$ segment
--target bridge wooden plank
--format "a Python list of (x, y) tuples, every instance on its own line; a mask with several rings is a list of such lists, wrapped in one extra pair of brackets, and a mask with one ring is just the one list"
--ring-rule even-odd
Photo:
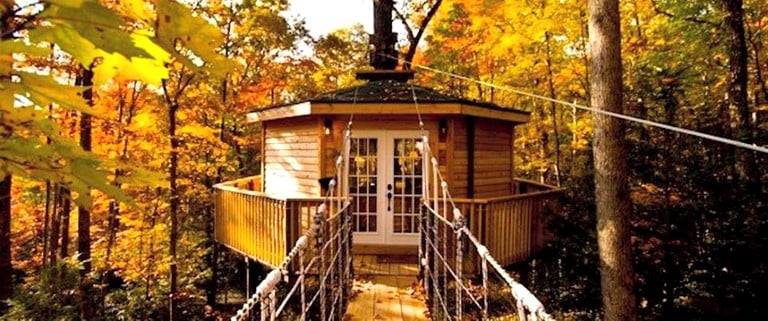
[(361, 255), (355, 257), (355, 272), (359, 276), (353, 287), (355, 294), (350, 302), (344, 317), (344, 321), (371, 320), (402, 320), (419, 321), (426, 320), (426, 308), (423, 297), (418, 295), (412, 287), (416, 280), (417, 268), (415, 264), (395, 263), (383, 263), (374, 255)]
[(427, 320), (426, 315), (426, 308), (423, 296), (418, 293), (415, 288), (416, 279), (412, 277), (399, 276), (397, 280), (398, 289), (400, 296), (401, 316), (402, 320), (411, 320), (415, 321), (422, 320)]

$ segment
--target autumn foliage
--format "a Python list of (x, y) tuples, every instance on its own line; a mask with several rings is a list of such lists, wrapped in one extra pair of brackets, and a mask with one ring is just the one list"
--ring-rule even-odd
[[(199, 319), (204, 303), (224, 304), (224, 297), (242, 292), (243, 260), (215, 246), (212, 237), (212, 185), (225, 180), (256, 174), (260, 171), (259, 125), (245, 123), (246, 111), (299, 100), (354, 84), (354, 72), (368, 63), (368, 37), (359, 25), (314, 39), (301, 20), (286, 16), (287, 1), (206, 1), (204, 6), (192, 6), (171, 0), (71, 1), (1, 1), (0, 12), (0, 173), (10, 185), (0, 202), (11, 202), (7, 212), (0, 205), (0, 223), (9, 223), (10, 235), (0, 235), (0, 300), (10, 299), (5, 318), (22, 320), (77, 319), (86, 304), (97, 304), (96, 320)], [(503, 90), (503, 86), (585, 106), (590, 100), (586, 1), (488, 1), (444, 0), (436, 12), (415, 52), (416, 82), (450, 93), (531, 112), (532, 122), (516, 129), (514, 162), (519, 176), (565, 187), (569, 191), (549, 220), (550, 245), (540, 256), (513, 269), (559, 318), (569, 320), (600, 318), (600, 298), (595, 235), (592, 113)], [(768, 155), (742, 152), (733, 147), (635, 123), (627, 123), (628, 162), (633, 213), (631, 226), (639, 319), (765, 319), (768, 312), (759, 300), (768, 294), (766, 255)], [(768, 48), (768, 3), (755, 0), (743, 0), (747, 79), (747, 120), (730, 101), (733, 53), (725, 18), (730, 16), (724, 1), (634, 0), (620, 2), (626, 114), (764, 146), (768, 143)], [(78, 207), (88, 208), (92, 271), (83, 277), (79, 272), (83, 264), (77, 253)], [(401, 19), (418, 27), (435, 1), (398, 1)], [(92, 115), (92, 152), (85, 152), (79, 145), (82, 115)], [(498, 85), (490, 87), (421, 69), (418, 64)], [(93, 72), (92, 100), (83, 96), (86, 87), (75, 83), (85, 69)], [(171, 290), (177, 310), (169, 313)], [(404, 56), (408, 50), (407, 38), (400, 49)], [(174, 282), (170, 270), (177, 265)]]

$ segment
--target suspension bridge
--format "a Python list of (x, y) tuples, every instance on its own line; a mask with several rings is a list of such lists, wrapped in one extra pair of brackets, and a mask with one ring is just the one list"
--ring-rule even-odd
[[(342, 153), (336, 158), (334, 175), (323, 198), (319, 201), (312, 216), (311, 227), (296, 239), (295, 245), (280, 262), (264, 279), (231, 320), (382, 320), (386, 319), (441, 320), (470, 320), (511, 317), (516, 317), (520, 320), (553, 320), (542, 303), (523, 285), (510, 276), (467, 226), (467, 218), (451, 197), (450, 188), (440, 171), (438, 159), (430, 147), (429, 134), (422, 134), (418, 148), (423, 173), (418, 228), (419, 241), (418, 254), (415, 264), (397, 264), (385, 266), (386, 272), (376, 270), (376, 263), (358, 264), (352, 248), (353, 233), (350, 190), (348, 184), (350, 149), (353, 134), (351, 119), (345, 132)], [(370, 279), (359, 278), (357, 274), (374, 276)], [(393, 303), (394, 307), (381, 307)]]

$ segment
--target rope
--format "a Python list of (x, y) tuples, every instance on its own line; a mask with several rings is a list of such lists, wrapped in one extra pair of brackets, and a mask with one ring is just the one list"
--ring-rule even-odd
[(353, 103), (353, 107), (350, 112), (350, 117), (347, 126), (347, 130), (350, 131), (351, 131), (352, 126), (354, 117), (354, 107), (356, 104), (358, 97), (358, 95), (359, 87), (355, 87), (353, 99), (352, 105)]
[[(520, 95), (542, 100), (569, 107), (587, 111), (649, 126), (667, 130), (729, 145), (762, 153), (768, 154), (768, 147), (751, 144), (736, 140), (689, 129), (640, 118), (617, 113), (584, 105), (577, 104), (524, 91), (507, 86), (503, 86), (441, 70), (412, 62), (411, 65), (423, 70), (439, 74), (493, 88), (511, 92)], [(390, 58), (397, 58), (392, 56), (387, 56)]]
[[(257, 290), (230, 321), (242, 321), (260, 304), (261, 318), (275, 320), (283, 311), (296, 292), (300, 289), (302, 309), (301, 320), (306, 320), (312, 307), (319, 297), (321, 314), (325, 320), (326, 312), (326, 281), (334, 283), (330, 285), (331, 301), (330, 317), (339, 320), (348, 299), (345, 297), (351, 282), (350, 270), (351, 259), (349, 248), (351, 244), (349, 236), (351, 232), (349, 216), (350, 203), (346, 196), (349, 190), (345, 185), (346, 176), (338, 176), (348, 170), (349, 149), (354, 114), (350, 113), (342, 146), (344, 152), (338, 156), (332, 178), (320, 204), (314, 215), (314, 222), (312, 228), (299, 238), (294, 246), (278, 267), (271, 271), (265, 280), (258, 285)], [(300, 275), (279, 304), (277, 298), (277, 289), (281, 282), (288, 282), (289, 267), (298, 256), (300, 267)], [(305, 291), (308, 272), (314, 268), (318, 264), (320, 286), (311, 299), (307, 304)], [(311, 241), (315, 244), (316, 253), (305, 267), (303, 257), (310, 247)], [(335, 202), (338, 208), (325, 218), (325, 214), (330, 211)], [(334, 192), (338, 186), (339, 196), (334, 203)], [(331, 252), (329, 262), (325, 262), (327, 250)], [(354, 101), (356, 104), (358, 92), (356, 87)], [(333, 277), (334, 273), (338, 273), (338, 278)], [(326, 235), (329, 230), (332, 235)]]
[[(524, 286), (513, 279), (490, 254), (486, 247), (475, 237), (466, 225), (462, 212), (457, 206), (451, 195), (446, 181), (440, 170), (437, 159), (433, 156), (429, 145), (425, 144), (422, 155), (425, 168), (422, 181), (426, 186), (421, 187), (425, 192), (422, 202), (423, 207), (420, 231), (424, 248), (420, 253), (420, 259), (426, 294), (429, 299), (436, 304), (433, 309), (442, 309), (442, 315), (449, 316), (454, 312), (459, 319), (464, 313), (462, 294), (466, 294), (472, 304), (486, 317), (489, 309), (488, 292), (488, 269), (495, 271), (501, 278), (514, 299), (521, 320), (530, 319), (553, 320), (539, 300)], [(482, 303), (465, 283), (462, 267), (464, 254), (464, 244), (461, 239), (465, 236), (469, 239), (469, 244), (475, 247), (480, 258), (483, 278)], [(455, 238), (455, 258), (455, 263), (449, 262), (448, 229)], [(448, 295), (447, 291), (449, 283), (454, 283), (455, 303), (447, 302)], [(447, 219), (449, 205), (452, 210), (454, 222)], [(431, 192), (427, 184), (434, 184)], [(442, 270), (442, 276), (435, 271)], [(431, 160), (431, 167), (426, 161)], [(437, 311), (431, 310), (433, 316)], [(428, 182), (434, 178), (434, 183)], [(441, 209), (445, 214), (441, 215)]]
[(420, 110), (419, 104), (417, 96), (415, 89), (415, 87), (412, 82), (410, 85), (413, 99), (418, 119), (420, 129), (423, 134), (425, 132), (424, 128), (424, 124)]

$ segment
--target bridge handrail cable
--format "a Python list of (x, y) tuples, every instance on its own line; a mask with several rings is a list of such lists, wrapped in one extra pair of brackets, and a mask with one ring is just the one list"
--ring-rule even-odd
[[(420, 270), (424, 283), (425, 293), (428, 299), (437, 301), (438, 307), (429, 308), (433, 318), (440, 315), (450, 320), (462, 320), (465, 296), (479, 310), (485, 320), (489, 315), (489, 273), (493, 272), (500, 276), (513, 298), (520, 320), (555, 320), (546, 311), (544, 306), (526, 287), (515, 280), (498, 262), (489, 251), (468, 228), (461, 209), (457, 207), (449, 191), (447, 182), (440, 171), (439, 165), (430, 148), (428, 135), (424, 133), (422, 137), (422, 148), (424, 183), (422, 190), (422, 207), (420, 257)], [(483, 281), (481, 299), (465, 283), (462, 269), (465, 264), (463, 257), (465, 245), (471, 245), (480, 259), (480, 267)], [(448, 297), (448, 287), (453, 282), (455, 303), (451, 306)], [(451, 263), (449, 257), (452, 253), (456, 261)], [(447, 218), (450, 213), (453, 219)], [(449, 242), (454, 245), (449, 247)], [(468, 240), (468, 244), (462, 240)]]
[[(348, 197), (347, 176), (351, 137), (351, 116), (343, 144), (343, 153), (337, 157), (334, 175), (330, 182), (326, 195), (314, 214), (311, 228), (295, 241), (297, 242), (278, 267), (269, 272), (259, 284), (254, 292), (237, 312), (229, 321), (242, 321), (252, 314), (258, 305), (260, 320), (276, 320), (286, 308), (298, 290), (300, 297), (300, 320), (306, 320), (318, 313), (312, 310), (315, 303), (319, 301), (319, 318), (323, 320), (340, 320), (346, 307), (352, 281), (351, 252), (352, 236), (350, 208), (351, 203)], [(278, 305), (277, 292), (282, 283), (289, 284), (292, 266), (298, 264), (298, 276)], [(314, 271), (318, 274), (317, 281), (318, 289), (307, 303), (308, 276)], [(330, 286), (331, 307), (329, 312), (327, 308), (328, 293), (326, 283), (335, 283)], [(310, 261), (306, 265), (304, 259), (309, 253)]]

